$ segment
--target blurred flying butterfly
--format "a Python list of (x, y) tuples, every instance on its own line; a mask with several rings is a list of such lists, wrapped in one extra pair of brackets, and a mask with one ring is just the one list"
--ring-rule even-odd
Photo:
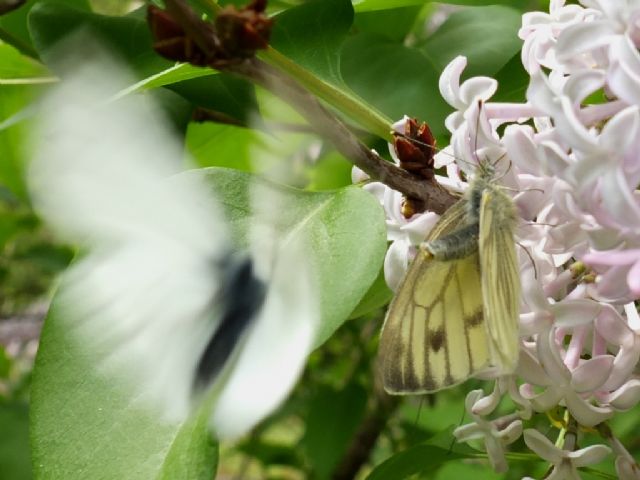
[(253, 193), (256, 215), (248, 253), (238, 252), (212, 191), (197, 174), (179, 174), (184, 152), (156, 105), (143, 95), (129, 95), (115, 102), (112, 95), (133, 83), (119, 64), (103, 54), (78, 63), (63, 62), (63, 81), (45, 95), (29, 180), (35, 208), (63, 240), (82, 245), (81, 254), (65, 275), (57, 298), (72, 336), (100, 355), (102, 373), (124, 377), (142, 401), (159, 406), (169, 419), (185, 419), (196, 402), (214, 385), (217, 395), (210, 425), (218, 437), (230, 438), (244, 433), (280, 404), (295, 383), (310, 349), (319, 318), (313, 271), (305, 260), (306, 242), (302, 235), (280, 239), (270, 217), (284, 206), (273, 189), (256, 187)]

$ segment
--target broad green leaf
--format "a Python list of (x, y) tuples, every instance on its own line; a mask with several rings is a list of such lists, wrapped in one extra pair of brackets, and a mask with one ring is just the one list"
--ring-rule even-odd
[(352, 184), (351, 173), (353, 165), (336, 151), (330, 151), (319, 158), (311, 168), (309, 175), (309, 183), (307, 189), (315, 191), (337, 189)]
[(528, 87), (530, 78), (523, 66), (520, 54), (518, 52), (501, 70), (497, 72), (494, 78), (498, 81), (498, 91), (492, 100), (504, 102), (519, 102), (524, 103), (526, 100), (526, 91)]
[(544, 10), (548, 11), (549, 5), (549, 0), (531, 0), (527, 2), (524, 2), (520, 0), (447, 0), (438, 3), (444, 3), (452, 5), (469, 6), (480, 6), (503, 5), (518, 9), (523, 11)]
[[(310, 236), (313, 248), (309, 261), (315, 266), (321, 303), (322, 323), (316, 338), (316, 346), (321, 345), (347, 318), (375, 280), (381, 266), (386, 250), (386, 232), (383, 212), (375, 198), (358, 187), (353, 186), (330, 192), (306, 192), (289, 188), (282, 190), (289, 208), (282, 212), (282, 217), (278, 222), (288, 230), (303, 227)], [(245, 173), (226, 169), (211, 168), (206, 170), (207, 178), (211, 180), (226, 212), (242, 238), (247, 226), (247, 213), (250, 209), (249, 190), (254, 177)]]
[(468, 65), (464, 73), (465, 77), (482, 75), (493, 76), (521, 49), (522, 43), (517, 34), (522, 22), (521, 13), (513, 8), (501, 6), (486, 6), (488, 7), (465, 8), (450, 15), (437, 31), (426, 41), (421, 50), (438, 71), (442, 71), (450, 61), (460, 54), (468, 58)]
[[(510, 471), (514, 475), (512, 476), (506, 477), (502, 474), (497, 473), (493, 471), (487, 461), (484, 465), (476, 463), (454, 462), (448, 462), (442, 466), (435, 476), (433, 480), (447, 480), (455, 478), (471, 478), (474, 480), (498, 480), (506, 478), (522, 478), (522, 476), (517, 476)], [(528, 471), (526, 475), (531, 475), (531, 471)], [(537, 475), (533, 478), (539, 478)]]
[(275, 27), (271, 39), (272, 48), (261, 54), (261, 57), (290, 76), (311, 92), (371, 132), (382, 138), (389, 138), (389, 130), (390, 120), (365, 103), (346, 87), (341, 77), (340, 68), (340, 50), (353, 21), (353, 10), (349, 0), (314, 0), (292, 8), (288, 9), (276, 17)]
[(141, 90), (153, 89), (197, 78), (217, 75), (217, 72), (211, 69), (193, 66), (189, 64), (184, 63), (182, 64), (176, 64), (148, 77), (144, 78), (139, 82), (133, 85), (129, 89), (131, 92)]
[(424, 5), (425, 3), (429, 3), (429, 0), (352, 0), (353, 7), (356, 12), (366, 12), (383, 10), (383, 11), (405, 7), (420, 5)]
[(353, 19), (353, 10), (349, 0), (313, 0), (287, 10), (275, 17), (275, 23), (270, 42), (273, 47), (300, 65), (327, 81), (336, 85), (341, 85), (339, 57), (340, 48), (351, 26)]
[(394, 455), (374, 468), (372, 472), (367, 476), (367, 480), (402, 480), (419, 473), (430, 473), (431, 475), (425, 478), (431, 478), (434, 472), (447, 462), (454, 460), (459, 460), (466, 457), (459, 454), (441, 447), (432, 445), (427, 442), (422, 444), (415, 445)]
[(36, 3), (43, 3), (51, 1), (61, 4), (69, 5), (79, 9), (89, 11), (89, 5), (88, 0), (28, 0), (24, 5), (6, 15), (0, 16), (0, 38), (15, 47), (22, 52), (35, 58), (37, 57), (37, 53), (34, 49), (28, 26), (28, 16), (31, 9)]
[(35, 60), (22, 54), (11, 45), (0, 43), (0, 85), (10, 83), (17, 83), (22, 79), (24, 83), (29, 83), (30, 79), (34, 84), (38, 79), (51, 80), (51, 77), (47, 69), (41, 64)]
[[(209, 480), (214, 476), (217, 455), (206, 428), (207, 412), (203, 411), (182, 425), (164, 424), (158, 416), (137, 406), (123, 386), (96, 373), (97, 359), (68, 334), (54, 300), (54, 305), (43, 330), (31, 390), (32, 408), (31, 425), (35, 478), (48, 480), (101, 479), (125, 478), (129, 480), (182, 478)], [(302, 231), (310, 236), (313, 247), (308, 258), (317, 268), (322, 324), (316, 342), (318, 346), (343, 322), (373, 281), (379, 269), (385, 249), (383, 213), (374, 198), (360, 189), (353, 187), (330, 193), (312, 193), (273, 186), (281, 190), (288, 208), (283, 212), (282, 233), (292, 235)], [(213, 168), (184, 174), (203, 176), (209, 181), (242, 245), (250, 220), (250, 189), (256, 177), (234, 170)]]
[(121, 17), (115, 17), (100, 15), (70, 7), (64, 4), (50, 3), (40, 3), (33, 7), (29, 16), (29, 27), (35, 48), (46, 63), (54, 50), (55, 44), (81, 28), (94, 33), (105, 46), (112, 49), (115, 54), (127, 62), (140, 78), (150, 76), (164, 70), (174, 64), (156, 55), (151, 45), (151, 36), (148, 28), (143, 20), (131, 16)]
[[(59, 317), (54, 303), (43, 330), (31, 387), (31, 433), (35, 479), (57, 480), (92, 479), (98, 480), (120, 478), (145, 480), (162, 478), (165, 471), (193, 472), (194, 466), (207, 460), (206, 475), (189, 477), (182, 475), (173, 478), (211, 479), (215, 471), (217, 457), (208, 440), (194, 441), (206, 434), (206, 423), (198, 424), (199, 432), (188, 422), (183, 426), (164, 424), (157, 415), (136, 406), (123, 386), (96, 373), (96, 358), (84, 350), (75, 339), (70, 337), (63, 318)], [(194, 440), (193, 444), (180, 440), (184, 435)]]
[(356, 93), (393, 119), (400, 119), (404, 115), (410, 115), (428, 122), (434, 134), (439, 137), (445, 134), (444, 119), (452, 110), (440, 96), (438, 84), (440, 73), (456, 55), (468, 55), (469, 65), (465, 71), (465, 76), (478, 75), (494, 75), (520, 50), (521, 42), (517, 37), (517, 30), (521, 22), (520, 14), (515, 10), (507, 7), (493, 6), (489, 7), (467, 8), (453, 13), (441, 27), (419, 48), (411, 48), (378, 35), (368, 34), (359, 34), (348, 40), (343, 48), (341, 70), (343, 79)]
[(441, 98), (438, 88), (439, 71), (422, 52), (373, 34), (359, 34), (347, 41), (343, 49), (341, 69), (344, 80), (355, 92), (385, 114), (396, 120), (401, 119), (406, 114), (428, 122), (434, 134), (438, 136), (444, 133), (444, 119), (451, 109)]
[[(356, 12), (360, 12), (381, 10), (385, 10), (403, 7), (419, 5), (424, 5), (430, 3), (440, 3), (456, 5), (478, 6), (489, 5), (505, 5), (523, 9), (531, 10), (535, 9), (535, 5), (530, 4), (533, 2), (523, 2), (519, 0), (450, 0), (446, 1), (440, 0), (435, 1), (429, 0), (352, 0), (353, 5)], [(544, 8), (544, 1), (539, 2), (541, 8)]]
[(31, 468), (28, 421), (28, 405), (19, 403), (9, 403), (11, 404), (0, 403), (0, 477), (9, 480), (29, 480), (33, 478)]
[(9, 374), (12, 362), (10, 358), (7, 354), (4, 346), (0, 344), (0, 379), (6, 379)]
[[(26, 186), (24, 181), (25, 159), (27, 145), (25, 141), (28, 125), (24, 122), (19, 122), (5, 128), (0, 128), (0, 150), (1, 154), (0, 165), (0, 186), (4, 186), (16, 197), (23, 201), (27, 200)], [(5, 85), (0, 87), (0, 124), (7, 120), (11, 123), (10, 118), (27, 108), (28, 104), (33, 100), (34, 94), (33, 87), (26, 85)]]
[(230, 75), (214, 72), (214, 75), (196, 77), (186, 80), (176, 81), (166, 86), (170, 89), (196, 105), (225, 114), (243, 125), (248, 125), (259, 120), (258, 106), (253, 85), (242, 79)]
[(263, 466), (284, 465), (292, 466), (302, 468), (300, 459), (296, 450), (291, 448), (289, 444), (278, 443), (267, 439), (259, 438), (252, 439), (247, 442), (236, 447), (238, 450), (260, 462)]
[(393, 292), (389, 288), (386, 283), (383, 269), (381, 269), (376, 279), (361, 301), (350, 315), (350, 318), (357, 318), (371, 312), (384, 306), (390, 302), (393, 296)]
[(393, 41), (402, 42), (415, 24), (418, 16), (422, 9), (422, 4), (418, 5), (385, 10), (357, 12), (355, 18), (354, 25), (359, 32), (364, 32), (376, 34), (383, 36)]
[(188, 149), (198, 166), (205, 167), (211, 166), (233, 168), (247, 172), (264, 173), (270, 173), (276, 176), (278, 171), (285, 170), (287, 179), (305, 179), (304, 165), (295, 166), (294, 158), (307, 148), (315, 137), (298, 133), (288, 133), (278, 132), (277, 138), (259, 130), (242, 128), (237, 126), (217, 124), (209, 122), (203, 123), (190, 123), (186, 139)]
[(331, 478), (331, 474), (344, 454), (364, 415), (367, 402), (367, 391), (357, 383), (350, 383), (343, 389), (337, 390), (327, 386), (321, 386), (314, 394), (309, 406), (309, 411), (306, 417), (306, 430), (302, 440), (302, 445), (313, 468), (313, 477), (320, 480)]
[(36, 49), (46, 61), (54, 45), (72, 32), (81, 28), (89, 30), (97, 35), (99, 39), (133, 70), (137, 81), (122, 93), (131, 92), (140, 89), (149, 89), (164, 86), (174, 91), (192, 103), (223, 113), (243, 124), (247, 124), (257, 109), (253, 87), (243, 80), (211, 70), (189, 66), (179, 66), (161, 57), (153, 50), (150, 31), (145, 21), (137, 13), (124, 17), (105, 16), (79, 10), (64, 5), (48, 3), (35, 5), (29, 18), (31, 31)]

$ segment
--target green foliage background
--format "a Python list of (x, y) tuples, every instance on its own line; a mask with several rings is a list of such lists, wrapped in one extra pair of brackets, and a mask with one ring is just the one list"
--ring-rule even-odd
[[(241, 237), (247, 209), (246, 186), (253, 175), (283, 167), (296, 174), (292, 219), (310, 209), (317, 211), (314, 221), (333, 232), (349, 232), (339, 240), (319, 245), (316, 261), (327, 263), (322, 279), (323, 328), (306, 370), (290, 400), (248, 436), (234, 445), (218, 445), (206, 432), (207, 411), (196, 412), (184, 425), (163, 426), (147, 413), (128, 408), (125, 393), (93, 373), (91, 356), (77, 350), (61, 330), (54, 308), (45, 325), (32, 382), (29, 357), (0, 354), (0, 479), (213, 478), (217, 470), (219, 478), (340, 478), (357, 445), (371, 446), (357, 478), (385, 479), (418, 478), (462, 478), (489, 479), (544, 475), (545, 466), (529, 455), (521, 442), (515, 445), (508, 476), (493, 474), (482, 451), (451, 443), (451, 430), (463, 421), (465, 393), (481, 383), (468, 382), (461, 387), (423, 398), (391, 398), (380, 392), (375, 373), (377, 337), (390, 294), (380, 273), (385, 246), (384, 215), (374, 200), (351, 183), (351, 165), (325, 141), (313, 134), (299, 115), (272, 94), (227, 74), (170, 62), (155, 55), (142, 10), (129, 10), (133, 2), (98, 0), (29, 0), (24, 6), (0, 19), (0, 317), (12, 317), (51, 294), (55, 276), (72, 260), (73, 248), (56, 244), (31, 209), (25, 182), (30, 126), (37, 109), (37, 98), (58, 79), (48, 65), (51, 47), (73, 29), (89, 26), (128, 64), (140, 81), (130, 89), (156, 95), (184, 136), (185, 148), (222, 200)], [(439, 96), (438, 81), (442, 69), (458, 54), (469, 57), (465, 76), (486, 75), (500, 79), (498, 100), (523, 101), (528, 80), (519, 62), (521, 43), (517, 36), (523, 11), (548, 8), (541, 1), (457, 1), (443, 18), (442, 5), (424, 0), (334, 0), (288, 1), (271, 1), (269, 11), (277, 16), (271, 45), (282, 55), (291, 75), (311, 79), (306, 86), (362, 132), (362, 139), (380, 152), (385, 152), (389, 124), (407, 114), (428, 122), (442, 147), (448, 143), (443, 121), (451, 109)], [(225, 116), (229, 123), (190, 122), (193, 108), (201, 106)], [(622, 437), (632, 435), (639, 422), (634, 415), (622, 415), (613, 424)], [(612, 471), (603, 471), (591, 478), (611, 478)], [(192, 1), (196, 9), (207, 5), (207, 0)], [(310, 150), (321, 152), (311, 162)]]

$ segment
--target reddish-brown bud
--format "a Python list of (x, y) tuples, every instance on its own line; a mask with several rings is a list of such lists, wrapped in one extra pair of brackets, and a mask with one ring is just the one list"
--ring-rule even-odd
[(153, 38), (153, 46), (155, 51), (162, 56), (170, 60), (189, 63), (202, 66), (207, 65), (209, 61), (208, 57), (186, 33), (182, 27), (166, 12), (153, 5), (149, 5), (147, 12), (147, 19)]
[(433, 158), (435, 151), (435, 139), (427, 124), (424, 122), (418, 126), (417, 119), (408, 119), (405, 125), (404, 135), (394, 134), (394, 147), (400, 163), (400, 167), (404, 169), (415, 176), (429, 180), (433, 179), (434, 162)]
[(227, 6), (220, 11), (215, 22), (217, 32), (224, 50), (228, 58), (248, 58), (254, 56), (256, 50), (267, 49), (273, 21), (263, 13), (266, 6), (266, 1), (257, 0), (242, 9), (238, 9), (231, 5)]
[[(408, 119), (405, 123), (404, 134), (394, 133), (394, 148), (400, 163), (400, 167), (414, 176), (420, 179), (428, 181), (433, 181), (434, 175), (434, 158), (436, 141), (430, 129), (426, 123), (418, 124), (417, 119)], [(414, 198), (405, 197), (401, 211), (405, 218), (409, 218), (417, 213), (423, 212), (425, 208), (424, 202)]]

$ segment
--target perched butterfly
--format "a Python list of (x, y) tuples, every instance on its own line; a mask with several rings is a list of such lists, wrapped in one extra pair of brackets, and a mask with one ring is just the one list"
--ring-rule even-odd
[(169, 420), (183, 419), (212, 387), (217, 394), (210, 424), (218, 437), (234, 437), (248, 430), (281, 403), (301, 372), (320, 318), (313, 273), (305, 258), (308, 247), (302, 234), (279, 239), (269, 217), (284, 206), (274, 190), (256, 188), (254, 205), (265, 213), (254, 218), (249, 251), (241, 253), (234, 245), (212, 188), (203, 182), (203, 175), (180, 173), (185, 152), (160, 111), (147, 95), (129, 95), (115, 102), (113, 95), (133, 83), (117, 62), (102, 54), (63, 66), (63, 80), (43, 98), (35, 151), (29, 174), (30, 187), (36, 209), (62, 239), (82, 246), (79, 257), (63, 277), (56, 301), (70, 334), (98, 357), (101, 372), (127, 380), (137, 401), (159, 407)]
[(518, 325), (520, 290), (519, 270), (513, 237), (516, 223), (516, 212), (513, 202), (495, 182), (494, 165), (481, 163), (464, 197), (451, 207), (433, 228), (414, 259), (389, 308), (380, 339), (381, 364), (384, 387), (391, 394), (406, 394), (432, 392), (455, 385), (490, 367), (495, 367), (502, 373), (510, 373), (516, 368), (519, 354)]

